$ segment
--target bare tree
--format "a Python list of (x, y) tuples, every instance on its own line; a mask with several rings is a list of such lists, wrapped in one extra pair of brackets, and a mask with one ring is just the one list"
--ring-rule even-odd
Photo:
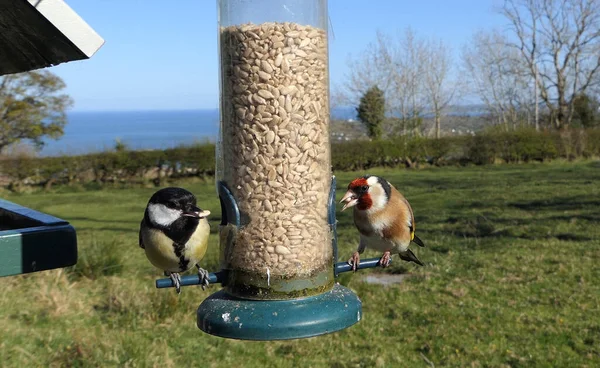
[(431, 40), (427, 43), (425, 59), (423, 64), (424, 74), (424, 91), (429, 101), (429, 104), (434, 115), (435, 125), (435, 134), (436, 138), (440, 138), (441, 134), (441, 119), (442, 113), (453, 100), (458, 89), (456, 83), (451, 82), (452, 57), (450, 51), (444, 43), (440, 40)]
[(474, 35), (472, 42), (463, 49), (462, 57), (470, 91), (481, 99), (491, 114), (497, 118), (499, 123), (507, 129), (523, 122), (527, 116), (531, 116), (531, 110), (534, 106), (533, 82), (519, 52), (508, 46), (506, 38), (498, 32), (479, 32)]
[(357, 105), (360, 98), (370, 87), (377, 86), (384, 91), (386, 98), (386, 113), (395, 118), (387, 120), (395, 125), (386, 127), (387, 134), (395, 134), (400, 132), (404, 134), (421, 134), (421, 127), (424, 114), (429, 111), (434, 113), (436, 125), (436, 136), (440, 137), (440, 129), (442, 112), (451, 102), (457, 89), (450, 82), (452, 64), (451, 51), (440, 41), (435, 40), (429, 41), (417, 36), (415, 32), (408, 28), (392, 36), (378, 31), (376, 38), (359, 57), (351, 60), (349, 64), (350, 72), (343, 87), (343, 93), (339, 94), (344, 102)]
[(562, 128), (570, 125), (573, 115), (573, 102), (576, 97), (597, 86), (600, 81), (598, 76), (600, 67), (600, 0), (505, 0), (501, 12), (508, 20), (516, 41), (509, 44), (517, 49), (524, 60), (532, 77), (536, 80), (541, 100), (549, 110), (555, 127)]
[(336, 92), (337, 101), (357, 106), (361, 97), (370, 88), (377, 86), (383, 91), (386, 97), (386, 112), (388, 116), (396, 116), (396, 119), (390, 119), (391, 122), (400, 122), (400, 126), (386, 126), (386, 134), (396, 134), (399, 130), (406, 134), (410, 131), (419, 134), (420, 122), (426, 105), (425, 101), (423, 77), (425, 59), (425, 42), (417, 38), (412, 30), (408, 29), (403, 32), (399, 32), (396, 38), (378, 31), (376, 38), (359, 57), (350, 59), (349, 64), (349, 73), (341, 89)]
[(376, 41), (369, 44), (365, 50), (356, 57), (349, 57), (347, 63), (349, 72), (345, 77), (344, 83), (336, 89), (335, 94), (336, 103), (358, 106), (361, 98), (370, 88), (377, 86), (387, 95), (390, 89), (391, 83), (389, 76), (388, 66), (382, 56), (386, 53), (386, 48), (382, 35), (378, 33)]
[(398, 133), (398, 128), (405, 134), (412, 132), (419, 134), (421, 120), (425, 107), (423, 88), (423, 69), (425, 57), (425, 45), (422, 39), (417, 38), (411, 29), (407, 29), (403, 32), (399, 32), (395, 37), (377, 32), (377, 60), (379, 60), (383, 79), (385, 81), (384, 88), (387, 98), (387, 108), (390, 113), (399, 118), (401, 127), (388, 127), (389, 134)]
[(399, 32), (396, 39), (388, 37), (386, 44), (387, 48), (381, 48), (387, 52), (384, 58), (388, 67), (390, 79), (392, 83), (390, 98), (394, 113), (400, 117), (402, 128), (402, 133), (405, 135), (409, 133), (420, 134), (422, 119), (427, 103), (424, 91), (424, 70), (427, 51), (425, 41), (417, 37), (411, 29), (407, 28), (403, 32)]

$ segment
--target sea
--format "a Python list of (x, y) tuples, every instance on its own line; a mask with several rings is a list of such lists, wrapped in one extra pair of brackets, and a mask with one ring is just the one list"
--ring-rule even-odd
[[(216, 109), (180, 110), (168, 111), (164, 110), (148, 111), (76, 111), (68, 113), (68, 122), (64, 129), (64, 135), (57, 140), (47, 139), (39, 155), (44, 156), (71, 155), (110, 150), (114, 149), (117, 142), (121, 142), (131, 149), (141, 150), (148, 149), (162, 149), (197, 143), (216, 142), (219, 129), (219, 111)], [(332, 109), (332, 117), (340, 119), (354, 119), (354, 110), (347, 108)]]

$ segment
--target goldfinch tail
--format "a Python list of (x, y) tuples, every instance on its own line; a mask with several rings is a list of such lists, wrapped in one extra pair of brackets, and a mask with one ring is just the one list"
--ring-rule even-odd
[(425, 266), (424, 265), (415, 255), (410, 249), (408, 249), (404, 252), (400, 252), (399, 255), (402, 260), (409, 262), (413, 262), (421, 266)]
[(421, 247), (425, 247), (425, 245), (423, 241), (418, 237), (415, 235), (414, 234), (413, 242), (420, 246)]

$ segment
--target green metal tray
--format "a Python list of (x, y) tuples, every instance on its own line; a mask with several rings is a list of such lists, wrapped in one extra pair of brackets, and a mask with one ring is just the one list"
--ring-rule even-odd
[(77, 242), (75, 229), (66, 221), (16, 204), (5, 200), (0, 199), (0, 277), (41, 271), (71, 266), (77, 263)]

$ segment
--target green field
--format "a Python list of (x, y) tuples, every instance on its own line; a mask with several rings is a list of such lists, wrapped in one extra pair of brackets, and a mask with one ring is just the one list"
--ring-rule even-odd
[[(356, 291), (363, 303), (363, 321), (343, 331), (315, 338), (280, 342), (250, 342), (222, 339), (205, 334), (196, 327), (195, 312), (201, 301), (218, 287), (203, 292), (200, 287), (184, 287), (179, 297), (173, 289), (154, 289), (154, 280), (162, 275), (148, 263), (137, 244), (138, 228), (145, 204), (155, 188), (89, 190), (61, 187), (49, 192), (18, 195), (3, 193), (5, 199), (69, 220), (78, 230), (80, 261), (75, 268), (0, 279), (0, 365), (10, 367), (80, 366), (323, 367), (599, 367), (600, 359), (600, 162), (584, 162), (409, 170), (376, 169), (369, 173), (383, 175), (405, 194), (415, 210), (417, 233), (428, 247), (414, 250), (426, 267), (397, 261), (385, 272), (410, 275), (401, 283), (387, 286), (365, 283), (365, 276), (383, 272), (380, 268), (341, 276), (339, 282)], [(218, 256), (217, 226), (220, 213), (213, 183), (188, 182), (179, 184), (197, 193), (200, 204), (213, 212), (211, 244), (204, 267), (216, 271)], [(357, 233), (352, 224), (350, 210), (339, 214), (340, 259), (346, 260), (357, 245)], [(339, 199), (348, 181), (360, 173), (337, 173)], [(368, 250), (364, 257), (380, 256)]]

